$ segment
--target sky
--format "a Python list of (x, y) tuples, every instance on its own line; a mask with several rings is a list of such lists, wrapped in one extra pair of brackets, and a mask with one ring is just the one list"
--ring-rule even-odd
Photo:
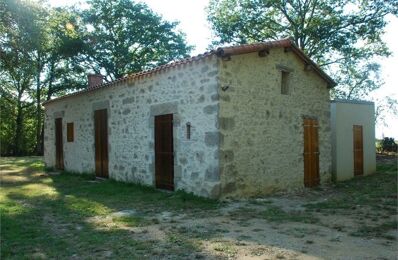
[[(208, 4), (209, 0), (138, 0), (136, 1), (146, 3), (149, 7), (168, 21), (179, 21), (178, 29), (185, 33), (188, 44), (195, 47), (191, 54), (194, 55), (205, 52), (211, 42), (212, 34), (208, 23), (205, 9)], [(389, 96), (398, 99), (398, 43), (398, 18), (391, 15), (387, 17), (389, 23), (386, 28), (386, 33), (383, 38), (392, 53), (390, 57), (377, 60), (381, 65), (381, 77), (385, 83), (382, 87), (372, 93), (366, 100), (383, 100), (384, 97)], [(393, 137), (398, 141), (398, 115), (389, 114), (386, 121), (388, 126), (381, 124), (376, 125), (376, 138), (384, 137)], [(80, 0), (49, 0), (50, 4), (54, 6), (59, 6), (72, 5), (76, 4)]]

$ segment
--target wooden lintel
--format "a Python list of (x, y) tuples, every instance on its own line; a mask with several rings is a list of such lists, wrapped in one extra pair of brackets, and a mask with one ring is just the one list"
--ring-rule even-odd
[(312, 71), (313, 70), (313, 66), (310, 64), (305, 64), (304, 69), (306, 71)]
[(222, 58), (223, 61), (230, 61), (231, 59), (231, 55), (227, 54), (225, 55), (223, 55)]
[(292, 51), (292, 48), (290, 47), (285, 47), (284, 50), (284, 52), (288, 52)]

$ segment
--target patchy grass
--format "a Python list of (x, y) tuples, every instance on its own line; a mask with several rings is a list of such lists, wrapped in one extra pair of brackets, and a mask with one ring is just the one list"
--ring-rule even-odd
[(398, 224), (397, 220), (393, 220), (395, 221), (389, 221), (378, 225), (372, 226), (363, 225), (356, 231), (351, 233), (351, 235), (355, 236), (372, 238), (370, 237), (378, 237), (385, 238), (391, 240), (395, 240), (396, 238), (397, 237), (387, 234), (386, 233), (391, 230), (397, 230), (398, 228)]
[(19, 170), (27, 168), (32, 171), (42, 171), (45, 169), (44, 164), (42, 160), (41, 161), (42, 157), (37, 156), (34, 156), (30, 157), (11, 157), (1, 158), (1, 168), (13, 171), (14, 170)]
[(274, 203), (270, 200), (258, 199), (251, 199), (253, 200), (249, 200), (249, 203), (253, 205), (257, 205), (261, 206), (270, 204)]
[[(46, 172), (40, 157), (19, 158), (0, 158), (1, 178), (0, 200), (1, 222), (1, 259), (34, 259), (39, 258), (62, 259), (95, 259), (99, 258), (160, 259), (232, 258), (242, 255), (261, 255), (278, 257), (293, 256), (279, 251), (284, 248), (291, 250), (290, 245), (302, 240), (301, 251), (319, 257), (312, 248), (319, 248), (323, 241), (350, 242), (358, 253), (360, 248), (355, 248), (358, 240), (374, 238), (384, 239), (384, 244), (374, 244), (375, 252), (379, 252), (392, 245), (396, 235), (392, 231), (397, 230), (397, 171), (396, 162), (389, 159), (378, 165), (378, 173), (299, 194), (285, 194), (282, 198), (262, 199), (226, 203), (225, 207), (217, 201), (202, 198), (179, 191), (173, 193), (160, 191), (148, 186), (122, 183), (111, 180), (99, 181), (91, 174), (75, 174), (64, 172), (57, 174)], [(277, 251), (266, 250), (261, 246), (274, 244)], [(350, 234), (348, 241), (342, 233)]]
[(120, 224), (125, 225), (129, 227), (140, 227), (149, 225), (153, 223), (153, 222), (149, 220), (142, 217), (136, 216), (122, 216), (120, 217), (112, 217), (112, 222)]
[[(153, 216), (166, 210), (177, 213), (181, 211), (191, 214), (203, 213), (217, 209), (219, 205), (216, 201), (197, 197), (180, 191), (173, 193), (162, 192), (146, 186), (122, 183), (110, 180), (102, 181), (95, 181), (92, 175), (74, 174), (63, 172), (57, 175), (47, 174), (40, 157), (26, 157), (22, 158), (1, 158), (1, 180), (0, 199), (1, 221), (1, 258), (19, 259), (24, 258), (100, 258), (108, 257), (123, 258), (142, 258), (157, 246), (158, 241), (143, 241), (139, 236), (135, 237), (123, 227), (140, 227), (155, 223)], [(116, 217), (109, 217), (112, 213), (127, 209), (131, 209), (141, 212), (140, 216)]]
[[(397, 170), (397, 164), (391, 163), (386, 163), (380, 164), (381, 163), (377, 164), (377, 169), (376, 167), (377, 172), (397, 172), (398, 168)], [(398, 161), (398, 158), (397, 159)]]
[[(389, 171), (395, 166), (385, 166), (390, 170), (386, 171), (380, 171), (375, 174), (369, 176), (359, 177), (346, 181), (335, 184), (336, 195), (324, 201), (315, 203), (304, 204), (307, 209), (320, 211), (325, 210), (350, 209), (354, 209), (358, 207), (370, 207), (377, 209), (387, 206), (395, 206), (397, 201), (397, 176), (396, 171)], [(392, 211), (396, 211), (396, 207), (392, 207)]]
[(278, 222), (294, 222), (311, 223), (315, 223), (319, 220), (317, 218), (305, 211), (291, 211), (289, 212), (285, 211), (279, 207), (275, 206), (270, 206), (262, 213), (262, 217), (269, 221)]
[(370, 238), (371, 237), (379, 237), (390, 239), (395, 239), (395, 237), (387, 234), (390, 230), (397, 230), (397, 157), (390, 158), (382, 158), (382, 161), (378, 161), (376, 174), (366, 176), (361, 176), (347, 181), (336, 183), (334, 186), (333, 196), (327, 198), (320, 202), (303, 204), (309, 213), (319, 213), (328, 215), (335, 214), (337, 219), (339, 215), (355, 216), (356, 220), (354, 225), (350, 226), (334, 224), (332, 227), (340, 231), (350, 231), (350, 235)]
[(234, 257), (237, 253), (238, 251), (234, 244), (229, 241), (224, 241), (220, 240), (222, 241), (217, 241), (213, 242), (213, 250), (214, 250), (221, 253), (221, 254), (226, 256), (229, 257)]

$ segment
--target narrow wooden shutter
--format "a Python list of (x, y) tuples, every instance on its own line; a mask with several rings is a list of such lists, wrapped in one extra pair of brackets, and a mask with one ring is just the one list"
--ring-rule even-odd
[(106, 178), (109, 176), (108, 169), (108, 133), (107, 112), (106, 108), (101, 110), (96, 110), (94, 114), (95, 141), (95, 166), (96, 176)]
[(73, 142), (74, 140), (74, 124), (72, 121), (71, 123), (67, 123), (67, 142)]
[(353, 128), (353, 143), (354, 163), (354, 176), (363, 175), (363, 129), (361, 125), (354, 125)]
[(304, 126), (304, 185), (307, 187), (313, 187), (318, 185), (320, 181), (319, 174), (319, 151), (318, 128), (318, 123), (316, 119), (305, 118), (303, 126)]
[(62, 118), (59, 118), (55, 119), (55, 154), (56, 160), (55, 167), (58, 169), (63, 170), (64, 168), (63, 148), (63, 142), (62, 123)]
[(101, 139), (102, 137), (102, 147), (101, 151), (102, 161), (102, 169), (103, 177), (107, 178), (109, 177), (108, 166), (109, 162), (108, 157), (108, 129), (107, 110), (105, 109), (103, 110), (102, 111), (102, 123), (101, 125), (102, 129), (101, 133), (102, 131)]
[(155, 169), (156, 187), (163, 189), (174, 190), (174, 166), (173, 143), (173, 117), (172, 113), (167, 115), (161, 115), (155, 117)]

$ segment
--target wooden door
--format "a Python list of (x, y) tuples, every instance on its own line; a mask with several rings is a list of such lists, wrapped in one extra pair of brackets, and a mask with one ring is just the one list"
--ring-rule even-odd
[(318, 132), (318, 123), (316, 119), (312, 119), (306, 118), (304, 121), (304, 185), (307, 187), (313, 187), (319, 185), (320, 180), (319, 175), (319, 155)]
[(62, 124), (62, 118), (56, 118), (55, 121), (55, 154), (56, 158), (55, 165), (56, 168), (62, 170), (64, 169), (63, 147), (63, 143)]
[(353, 142), (354, 162), (354, 176), (363, 175), (363, 130), (361, 125), (354, 125), (353, 128)]
[(108, 132), (107, 113), (107, 109), (100, 110), (96, 110), (94, 114), (95, 139), (95, 171), (97, 177), (108, 178), (109, 174), (108, 173)]
[(155, 171), (156, 187), (161, 189), (174, 190), (174, 167), (173, 144), (173, 114), (168, 114), (166, 115), (155, 116)]

